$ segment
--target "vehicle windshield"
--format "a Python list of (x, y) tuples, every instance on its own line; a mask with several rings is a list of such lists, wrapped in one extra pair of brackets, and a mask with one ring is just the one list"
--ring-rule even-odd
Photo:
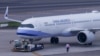
[(35, 27), (31, 24), (21, 24), (20, 27), (24, 27), (33, 28)]

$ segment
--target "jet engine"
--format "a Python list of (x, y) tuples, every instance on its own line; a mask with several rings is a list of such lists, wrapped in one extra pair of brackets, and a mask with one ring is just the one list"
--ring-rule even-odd
[(80, 44), (88, 44), (93, 42), (91, 41), (93, 41), (95, 37), (93, 32), (89, 31), (80, 31), (77, 35), (77, 39)]

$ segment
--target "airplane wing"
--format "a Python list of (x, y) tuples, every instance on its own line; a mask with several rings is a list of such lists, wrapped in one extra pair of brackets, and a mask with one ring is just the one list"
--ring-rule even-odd
[(100, 30), (100, 28), (96, 28), (88, 29), (76, 28), (72, 28), (71, 27), (70, 32), (78, 32), (87, 30), (90, 31), (95, 32)]
[(8, 17), (8, 8), (7, 6), (4, 16), (4, 18), (7, 20), (13, 21), (21, 23), (22, 21), (9, 18)]

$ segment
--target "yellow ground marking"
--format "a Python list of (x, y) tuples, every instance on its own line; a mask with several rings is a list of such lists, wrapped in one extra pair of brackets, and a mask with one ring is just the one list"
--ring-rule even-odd
[(42, 56), (42, 55), (36, 52), (34, 52), (32, 53), (36, 56)]

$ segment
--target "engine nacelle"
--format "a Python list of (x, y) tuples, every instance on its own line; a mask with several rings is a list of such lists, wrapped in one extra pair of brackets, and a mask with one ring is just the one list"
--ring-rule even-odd
[(89, 31), (82, 31), (77, 34), (77, 39), (80, 44), (86, 44), (91, 43), (94, 39), (95, 37), (93, 32)]

